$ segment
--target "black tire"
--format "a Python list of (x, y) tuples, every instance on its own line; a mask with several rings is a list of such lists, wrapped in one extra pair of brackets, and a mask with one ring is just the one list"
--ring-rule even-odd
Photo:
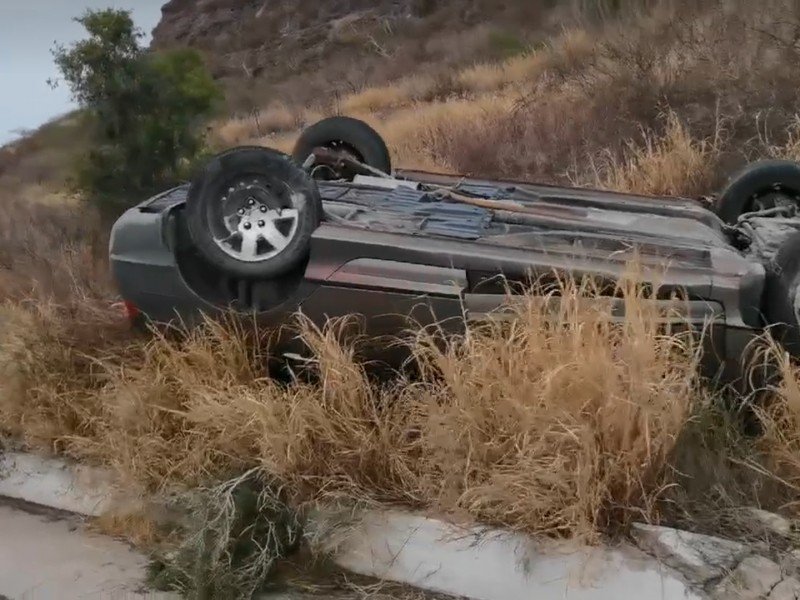
[[(315, 181), (287, 155), (269, 148), (247, 146), (231, 149), (212, 158), (194, 178), (188, 192), (186, 210), (186, 223), (192, 242), (200, 253), (212, 264), (233, 277), (246, 278), (272, 278), (287, 274), (304, 262), (309, 252), (311, 236), (320, 223), (322, 212), (321, 198)], [(237, 258), (222, 249), (215, 239), (215, 233), (224, 223), (209, 212), (220, 211), (224, 200), (234, 185), (245, 183), (245, 187), (234, 191), (240, 197), (258, 195), (259, 207), (262, 203), (276, 209), (296, 209), (296, 225), (285, 247), (274, 246), (273, 250), (276, 254), (268, 258), (248, 261)], [(248, 184), (257, 180), (263, 183), (263, 187), (250, 188)], [(259, 215), (253, 206), (251, 215), (255, 222)]]
[(735, 224), (739, 216), (753, 210), (755, 201), (760, 196), (769, 194), (777, 191), (784, 195), (800, 198), (800, 164), (786, 160), (762, 160), (750, 164), (733, 177), (718, 198), (715, 204), (716, 213), (725, 222), (729, 224)]
[(788, 351), (797, 357), (800, 350), (800, 321), (798, 317), (799, 305), (795, 307), (798, 290), (800, 286), (800, 231), (791, 235), (780, 247), (767, 268), (767, 275), (763, 303), (763, 315), (775, 339), (781, 342)]
[(294, 160), (301, 164), (311, 155), (315, 148), (345, 149), (361, 162), (390, 175), (392, 170), (390, 153), (383, 138), (371, 127), (363, 121), (354, 118), (341, 116), (334, 116), (322, 120), (305, 129), (297, 141), (292, 154)]

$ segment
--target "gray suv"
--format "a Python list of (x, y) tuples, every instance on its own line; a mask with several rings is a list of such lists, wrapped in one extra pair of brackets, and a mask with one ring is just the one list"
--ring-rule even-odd
[(109, 251), (113, 275), (131, 317), (161, 322), (180, 318), (190, 323), (202, 314), (253, 314), (266, 328), (284, 324), (299, 310), (316, 322), (340, 315), (360, 314), (370, 336), (391, 335), (408, 326), (407, 315), (423, 324), (441, 322), (447, 331), (459, 331), (469, 319), (501, 318), (515, 287), (564, 275), (588, 275), (608, 284), (607, 293), (622, 318), (624, 307), (613, 286), (633, 259), (639, 262), (646, 279), (659, 284), (652, 300), (672, 309), (674, 323), (710, 326), (709, 362), (720, 373), (736, 373), (744, 346), (768, 325), (792, 352), (797, 347), (800, 270), (800, 165), (787, 161), (760, 161), (747, 166), (709, 205), (693, 199), (652, 197), (513, 181), (498, 181), (394, 169), (383, 139), (363, 121), (333, 116), (304, 130), (291, 156), (263, 147), (237, 147), (213, 157), (188, 184), (166, 191), (126, 211), (113, 226)]

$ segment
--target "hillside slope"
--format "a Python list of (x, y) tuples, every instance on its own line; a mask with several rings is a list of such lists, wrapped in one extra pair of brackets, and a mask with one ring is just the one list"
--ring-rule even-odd
[[(385, 135), (397, 165), (476, 174), (598, 186), (652, 194), (707, 195), (720, 187), (729, 173), (751, 159), (766, 156), (798, 157), (798, 116), (800, 105), (795, 91), (800, 79), (800, 4), (791, 0), (767, 0), (759, 4), (744, 0), (610, 0), (592, 3), (565, 0), (538, 4), (538, 19), (518, 19), (516, 29), (499, 29), (500, 12), (490, 13), (499, 20), (474, 26), (487, 28), (483, 46), (470, 46), (475, 54), (467, 59), (463, 46), (449, 46), (449, 61), (423, 63), (388, 82), (353, 85), (352, 91), (337, 96), (331, 92), (298, 102), (292, 95), (264, 95), (250, 116), (240, 114), (217, 127), (217, 144), (224, 146), (254, 142), (289, 150), (299, 128), (325, 114), (343, 113), (367, 120)], [(503, 47), (508, 54), (503, 60), (485, 49)], [(402, 51), (410, 52), (416, 43), (406, 36)], [(448, 35), (455, 36), (456, 23), (468, 23), (451, 18)], [(436, 42), (438, 35), (423, 38), (425, 45)]]
[(319, 97), (384, 82), (428, 68), (445, 69), (476, 59), (498, 59), (519, 51), (528, 44), (540, 42), (555, 23), (552, 6), (568, 7), (579, 3), (548, 0), (339, 0), (315, 3), (297, 0), (171, 0), (162, 8), (163, 18), (153, 33), (153, 48), (190, 45), (203, 51), (215, 75), (224, 81), (232, 107), (245, 110), (270, 98), (282, 97), (302, 104)]
[[(299, 129), (326, 114), (345, 113), (370, 121), (387, 138), (397, 165), (615, 187), (653, 193), (704, 194), (719, 186), (729, 172), (755, 156), (797, 155), (799, 103), (795, 91), (800, 80), (800, 5), (792, 0), (545, 0), (342, 0), (313, 4), (292, 0), (171, 0), (163, 6), (163, 18), (153, 33), (153, 49), (187, 45), (200, 49), (225, 90), (229, 104), (211, 139), (215, 147), (255, 142), (289, 149)], [(52, 124), (10, 149), (0, 149), (0, 177), (5, 187), (30, 182), (60, 186), (71, 165), (82, 132), (79, 121), (68, 119)], [(662, 162), (636, 173), (641, 153), (652, 155)]]

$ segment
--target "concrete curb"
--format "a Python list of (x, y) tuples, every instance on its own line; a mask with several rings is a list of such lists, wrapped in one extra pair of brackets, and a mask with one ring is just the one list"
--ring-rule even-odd
[(614, 548), (602, 547), (593, 548), (541, 542), (526, 535), (475, 527), (461, 528), (442, 521), (398, 511), (370, 511), (362, 515), (347, 537), (337, 541), (335, 536), (321, 536), (333, 540), (332, 555), (339, 566), (356, 573), (399, 582), (427, 590), (475, 600), (623, 600), (627, 598), (670, 599), (701, 599), (677, 575), (634, 547), (625, 545)]
[(113, 475), (107, 471), (99, 468), (74, 464), (58, 459), (48, 459), (22, 452), (6, 451), (0, 454), (0, 496), (86, 516), (96, 517), (105, 513), (122, 500), (121, 495), (115, 488)]
[[(477, 600), (623, 600), (627, 598), (646, 598), (656, 600), (689, 600), (702, 598), (675, 573), (631, 545), (612, 548), (568, 548), (545, 544), (524, 535), (481, 528), (464, 529), (438, 520), (398, 511), (367, 511), (345, 521), (335, 511), (319, 511), (310, 518), (315, 539), (340, 567), (359, 574), (397, 582), (430, 591)], [(115, 489), (112, 474), (104, 470), (18, 452), (0, 454), (0, 495), (85, 516), (97, 516), (131, 506), (137, 500)]]

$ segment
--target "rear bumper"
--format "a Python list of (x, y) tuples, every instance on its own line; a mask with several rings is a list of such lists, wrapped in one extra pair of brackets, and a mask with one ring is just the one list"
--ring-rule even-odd
[(133, 207), (125, 212), (112, 227), (109, 245), (109, 257), (111, 273), (118, 291), (124, 300), (130, 303), (139, 313), (136, 320), (171, 321), (177, 319), (190, 320), (201, 317), (202, 313), (213, 313), (218, 310), (193, 292), (183, 279), (178, 266), (169, 236), (167, 224), (168, 212), (145, 212)]

